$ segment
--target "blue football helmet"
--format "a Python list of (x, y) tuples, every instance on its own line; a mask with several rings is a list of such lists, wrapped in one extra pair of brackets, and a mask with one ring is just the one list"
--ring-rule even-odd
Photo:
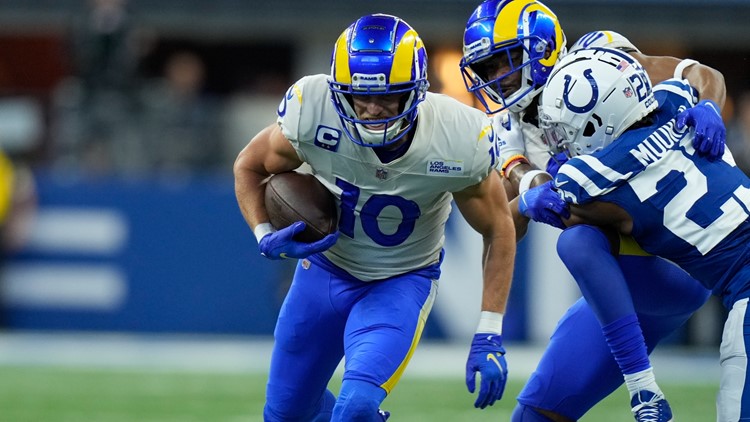
[[(398, 17), (382, 14), (363, 16), (343, 32), (336, 42), (333, 52), (329, 85), (334, 106), (350, 139), (359, 145), (367, 147), (378, 147), (391, 144), (405, 135), (415, 122), (417, 115), (417, 105), (424, 100), (429, 85), (427, 81), (427, 53), (421, 38), (411, 26)], [(354, 109), (352, 95), (387, 95), (401, 94), (399, 115), (381, 120), (361, 120)], [(373, 130), (364, 125), (374, 125), (386, 124), (383, 130)]]
[[(566, 38), (555, 14), (541, 2), (533, 0), (487, 0), (482, 3), (469, 18), (464, 32), (463, 55), (460, 66), (467, 89), (475, 95), (490, 114), (506, 110), (519, 112), (525, 109), (542, 89), (554, 65), (566, 51)], [(488, 102), (485, 94), (494, 104)], [(505, 73), (497, 74), (506, 69)]]

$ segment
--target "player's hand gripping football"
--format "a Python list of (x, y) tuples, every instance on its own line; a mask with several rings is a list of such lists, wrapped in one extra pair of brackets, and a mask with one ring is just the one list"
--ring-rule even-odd
[(521, 194), (518, 203), (518, 209), (521, 214), (538, 222), (541, 222), (562, 229), (566, 227), (561, 218), (570, 218), (570, 212), (567, 204), (558, 194), (553, 188), (553, 181), (548, 181)]
[(494, 404), (503, 395), (507, 379), (507, 364), (504, 356), (506, 352), (502, 345), (502, 335), (487, 333), (476, 333), (473, 339), (466, 366), (466, 384), (469, 392), (474, 393), (476, 385), (476, 373), (480, 372), (480, 385), (478, 395), (474, 405), (477, 408), (483, 409)]
[(303, 221), (298, 221), (283, 229), (265, 235), (259, 242), (259, 248), (262, 255), (270, 259), (292, 258), (299, 259), (305, 258), (313, 254), (327, 250), (336, 243), (340, 232), (336, 232), (328, 235), (318, 241), (310, 243), (300, 242), (293, 239), (293, 237), (304, 230), (306, 225)]
[(717, 104), (710, 100), (703, 100), (691, 108), (686, 110), (677, 116), (677, 124), (676, 128), (680, 130), (687, 126), (695, 129), (695, 136), (693, 142), (693, 146), (700, 155), (707, 156), (708, 159), (713, 161), (723, 155), (725, 148), (726, 129)]

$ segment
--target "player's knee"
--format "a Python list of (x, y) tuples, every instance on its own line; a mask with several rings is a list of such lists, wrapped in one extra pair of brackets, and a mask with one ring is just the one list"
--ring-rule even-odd
[(511, 416), (511, 422), (574, 422), (573, 420), (549, 411), (545, 411), (518, 403)]
[(334, 407), (332, 421), (341, 421), (368, 422), (382, 420), (378, 413), (379, 407), (386, 395), (385, 391), (380, 387), (370, 383), (362, 381), (354, 381), (348, 380), (343, 383), (337, 402)]
[(589, 255), (586, 251), (602, 250), (609, 252), (610, 248), (608, 239), (600, 230), (594, 227), (586, 225), (575, 225), (564, 230), (560, 235), (557, 242), (557, 249), (558, 255), (565, 264), (569, 267), (574, 267), (578, 265), (590, 265)]

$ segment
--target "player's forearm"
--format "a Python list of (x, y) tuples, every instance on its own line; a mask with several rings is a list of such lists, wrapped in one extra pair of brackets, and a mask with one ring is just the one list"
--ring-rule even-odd
[(484, 242), (482, 311), (505, 313), (513, 275), (516, 247), (513, 223), (510, 218), (504, 218), (498, 234), (490, 238), (485, 238)]
[[(506, 179), (513, 187), (514, 191), (520, 194), (520, 190), (524, 191), (547, 182), (553, 178), (548, 173), (539, 171), (529, 164), (523, 163), (506, 172)], [(509, 205), (516, 233), (516, 241), (520, 241), (527, 233), (530, 219), (522, 215), (518, 210), (518, 196), (515, 196)]]
[(235, 192), (236, 197), (239, 207), (244, 218), (252, 230), (259, 224), (269, 221), (265, 206), (263, 181), (266, 179), (263, 175), (251, 169), (251, 156), (243, 152), (238, 157), (234, 164)]
[(546, 172), (538, 169), (530, 164), (526, 163), (525, 164), (521, 164), (506, 172), (506, 177), (514, 188), (518, 195), (533, 187), (543, 184), (552, 179), (552, 176)]
[(265, 190), (264, 182), (270, 175), (292, 170), (300, 166), (302, 162), (297, 156), (289, 141), (285, 138), (277, 124), (271, 124), (259, 132), (238, 155), (233, 168), (235, 180), (235, 192), (239, 207), (246, 221), (251, 228), (255, 229), (258, 224), (268, 222), (269, 218), (266, 211), (264, 198)]
[(456, 205), (469, 225), (482, 235), (483, 243), (482, 265), (483, 279), (482, 310), (492, 312), (504, 312), (509, 294), (516, 248), (514, 224), (504, 188), (498, 173), (492, 172), (480, 183), (453, 194)]
[(521, 214), (518, 208), (519, 197), (515, 197), (509, 204), (511, 211), (512, 218), (514, 225), (516, 236), (516, 242), (518, 242), (524, 238), (528, 230), (528, 226), (531, 220), (527, 217)]
[(653, 56), (636, 53), (632, 54), (644, 67), (648, 73), (652, 83), (655, 84), (676, 77), (685, 79), (698, 91), (700, 100), (711, 100), (717, 103), (720, 107), (724, 106), (726, 98), (726, 87), (723, 74), (717, 70), (703, 64), (688, 59), (684, 60), (679, 58), (668, 56)]
[(723, 109), (726, 99), (726, 86), (722, 73), (708, 66), (701, 64), (695, 64), (684, 70), (684, 76), (689, 82), (698, 92), (700, 100), (712, 100)]

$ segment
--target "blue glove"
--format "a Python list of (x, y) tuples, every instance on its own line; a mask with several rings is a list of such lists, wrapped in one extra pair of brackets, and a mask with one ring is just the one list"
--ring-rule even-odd
[(339, 235), (338, 231), (325, 237), (318, 241), (310, 243), (301, 242), (293, 240), (293, 237), (304, 230), (306, 226), (304, 222), (298, 221), (285, 228), (266, 235), (259, 241), (259, 248), (262, 255), (270, 259), (290, 258), (294, 258), (298, 259), (305, 258), (313, 254), (327, 250), (336, 243)]
[(502, 397), (507, 382), (507, 364), (504, 356), (506, 352), (502, 345), (502, 335), (479, 333), (474, 335), (466, 366), (466, 384), (469, 392), (474, 394), (476, 381), (476, 372), (479, 372), (481, 377), (479, 393), (474, 406), (482, 409), (493, 404)]
[(710, 100), (703, 100), (690, 109), (688, 109), (677, 116), (677, 120), (676, 129), (681, 130), (686, 126), (695, 128), (695, 136), (693, 142), (693, 146), (700, 155), (705, 155), (711, 161), (715, 160), (723, 155), (725, 148), (726, 129), (717, 104)]
[(570, 218), (570, 212), (567, 204), (553, 188), (553, 180), (530, 189), (523, 193), (520, 197), (518, 203), (518, 209), (521, 214), (538, 222), (544, 223), (562, 229), (566, 227), (561, 218)]
[(565, 152), (561, 152), (556, 154), (548, 160), (546, 168), (546, 172), (553, 177), (555, 177), (559, 169), (563, 164), (569, 160), (568, 156)]

